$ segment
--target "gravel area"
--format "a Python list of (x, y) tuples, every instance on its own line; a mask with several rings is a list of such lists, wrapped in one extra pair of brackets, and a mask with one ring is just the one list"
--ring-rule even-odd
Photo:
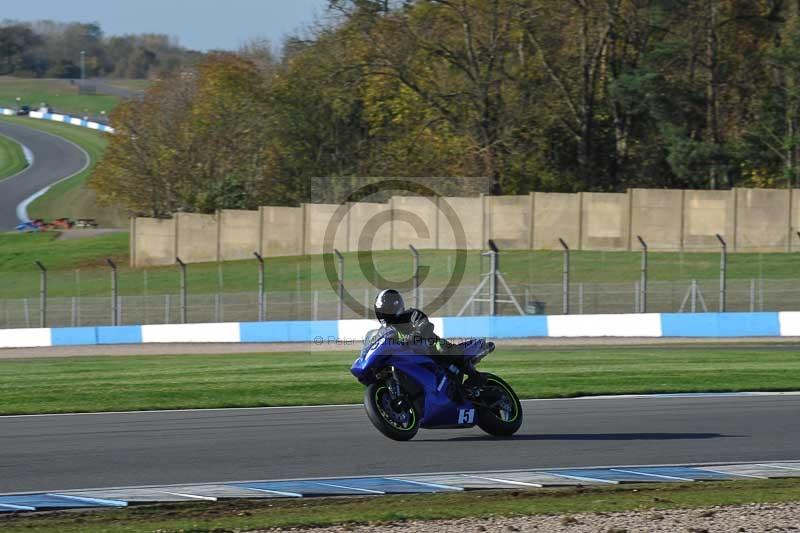
[(800, 528), (800, 502), (778, 504), (754, 504), (738, 506), (718, 506), (699, 509), (677, 510), (659, 510), (632, 512), (520, 517), (510, 518), (466, 519), (442, 521), (415, 521), (384, 525), (344, 526), (308, 529), (280, 529), (258, 530), (262, 532), (293, 531), (312, 531), (316, 533), (339, 533), (344, 532), (373, 533), (380, 532), (437, 533), (534, 531), (552, 533), (638, 533), (667, 532), (671, 533), (788, 532), (797, 532)]

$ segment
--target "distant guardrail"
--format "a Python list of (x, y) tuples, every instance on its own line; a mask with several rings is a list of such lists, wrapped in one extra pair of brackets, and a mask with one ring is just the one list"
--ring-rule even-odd
[[(565, 337), (688, 337), (703, 338), (756, 337), (800, 337), (800, 312), (770, 312), (766, 313), (704, 313), (528, 316), (488, 317), (448, 317), (431, 319), (440, 336), (453, 339), (472, 337), (502, 338)], [(0, 331), (0, 348), (9, 348), (153, 343), (240, 343), (313, 342), (317, 344), (358, 344), (369, 330), (380, 327), (376, 320), (353, 320), (289, 321), (199, 324), (13, 329)]]
[[(56, 122), (59, 122), (107, 133), (115, 133), (114, 128), (97, 122), (75, 117), (69, 115), (56, 113), (49, 113), (38, 111), (30, 111), (27, 116), (31, 118)], [(14, 109), (4, 108), (0, 108), (0, 115), (13, 116), (17, 114)]]

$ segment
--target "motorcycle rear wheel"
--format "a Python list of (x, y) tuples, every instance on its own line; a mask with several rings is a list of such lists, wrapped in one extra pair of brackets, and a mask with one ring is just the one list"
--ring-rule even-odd
[(392, 399), (389, 389), (385, 383), (373, 383), (367, 387), (365, 392), (364, 403), (368, 418), (379, 431), (391, 439), (399, 441), (407, 441), (414, 437), (419, 430), (420, 418), (412, 402), (401, 398), (397, 400)]
[[(501, 378), (493, 374), (482, 373), (484, 383), (480, 388), (480, 402), (488, 404), (488, 406), (479, 406), (477, 424), (482, 430), (491, 435), (505, 437), (510, 436), (517, 432), (523, 423), (523, 413), (520, 401), (513, 389)], [(465, 385), (470, 386), (472, 380), (468, 380)]]

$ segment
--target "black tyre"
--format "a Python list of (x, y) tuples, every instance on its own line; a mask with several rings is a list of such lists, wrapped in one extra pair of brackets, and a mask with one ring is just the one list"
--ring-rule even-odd
[(484, 373), (483, 377), (485, 381), (480, 388), (479, 402), (483, 405), (478, 408), (478, 414), (477, 425), (488, 434), (495, 436), (510, 436), (517, 432), (523, 423), (523, 411), (518, 397), (511, 387), (504, 380), (492, 374)]
[(402, 398), (394, 401), (386, 384), (382, 383), (373, 383), (367, 387), (365, 392), (364, 403), (368, 418), (379, 431), (391, 439), (399, 441), (407, 441), (414, 437), (418, 431), (420, 421), (418, 412), (412, 403)]

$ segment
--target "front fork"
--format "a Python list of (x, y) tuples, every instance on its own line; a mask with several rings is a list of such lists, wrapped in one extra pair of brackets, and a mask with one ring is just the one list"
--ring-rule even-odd
[(391, 368), (391, 376), (388, 380), (389, 389), (391, 397), (394, 401), (398, 401), (401, 395), (400, 382), (400, 378), (396, 369), (393, 365)]

